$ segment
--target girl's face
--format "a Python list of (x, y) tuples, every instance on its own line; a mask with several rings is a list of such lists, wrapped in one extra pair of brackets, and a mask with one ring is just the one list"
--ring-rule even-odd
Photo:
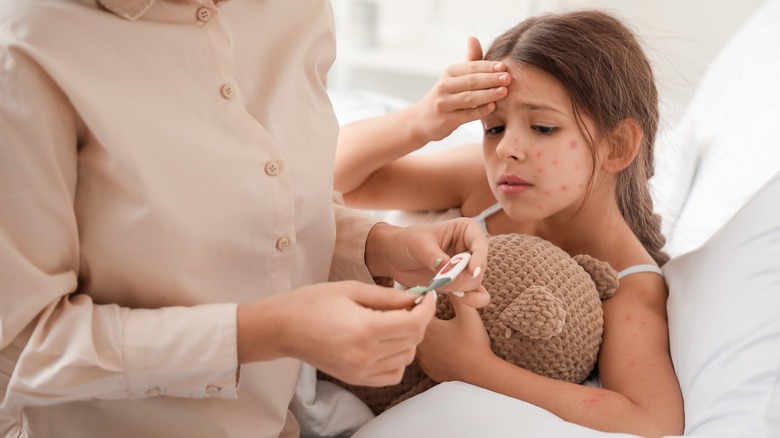
[[(579, 127), (572, 109), (571, 99), (562, 85), (549, 74), (535, 67), (510, 63), (506, 61), (510, 65), (513, 77), (507, 97), (497, 102), (497, 109), (482, 120), (484, 130), (483, 151), (488, 180), (494, 194), (508, 215), (516, 221), (525, 222), (544, 219), (562, 212), (576, 214), (590, 184), (593, 161), (590, 148)], [(598, 139), (589, 119), (585, 117), (585, 122), (594, 138)]]

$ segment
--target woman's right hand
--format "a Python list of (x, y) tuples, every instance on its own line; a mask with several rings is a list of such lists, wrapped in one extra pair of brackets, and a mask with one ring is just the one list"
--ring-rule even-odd
[(238, 358), (240, 363), (268, 360), (284, 357), (297, 358), (334, 377), (351, 384), (371, 386), (384, 386), (399, 383), (405, 368), (414, 358), (417, 346), (422, 340), (427, 326), (435, 312), (434, 294), (428, 294), (420, 304), (413, 305), (417, 296), (389, 288), (352, 281), (343, 281), (311, 285), (251, 303), (240, 304), (238, 308)]

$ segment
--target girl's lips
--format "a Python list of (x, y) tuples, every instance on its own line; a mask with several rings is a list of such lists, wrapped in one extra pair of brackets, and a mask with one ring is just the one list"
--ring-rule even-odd
[(499, 190), (504, 194), (515, 194), (523, 192), (529, 189), (534, 185), (524, 180), (517, 177), (504, 175), (500, 179), (498, 185)]

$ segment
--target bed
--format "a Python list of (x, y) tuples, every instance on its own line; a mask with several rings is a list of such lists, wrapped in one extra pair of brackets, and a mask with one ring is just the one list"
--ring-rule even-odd
[[(780, 437), (780, 131), (780, 0), (768, 0), (726, 45), (704, 75), (684, 116), (671, 128), (661, 133), (657, 151), (657, 174), (651, 181), (657, 208), (663, 217), (668, 251), (673, 258), (663, 268), (670, 290), (668, 309), (671, 353), (685, 402), (685, 436), (708, 437)], [(629, 437), (634, 435), (604, 433), (569, 423), (536, 406), (460, 382), (446, 382), (395, 407), (375, 418), (347, 397), (326, 391), (326, 401), (320, 400), (318, 415), (302, 415), (304, 435), (341, 435), (365, 438), (400, 437), (482, 437), (505, 436), (532, 437)], [(332, 95), (341, 123), (390, 111), (406, 104), (383, 95)], [(467, 141), (481, 141), (480, 127), (466, 125), (432, 148)], [(316, 405), (313, 391), (300, 402), (310, 408)]]

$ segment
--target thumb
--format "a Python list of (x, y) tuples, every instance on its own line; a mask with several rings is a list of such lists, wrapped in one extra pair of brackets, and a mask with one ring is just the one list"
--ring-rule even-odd
[(458, 324), (468, 327), (478, 326), (484, 329), (484, 325), (481, 317), (477, 309), (468, 305), (456, 298), (451, 298), (450, 301), (454, 309)]
[(467, 61), (475, 61), (483, 59), (483, 52), (481, 46), (481, 44), (477, 38), (473, 36), (469, 36), (467, 40)]

